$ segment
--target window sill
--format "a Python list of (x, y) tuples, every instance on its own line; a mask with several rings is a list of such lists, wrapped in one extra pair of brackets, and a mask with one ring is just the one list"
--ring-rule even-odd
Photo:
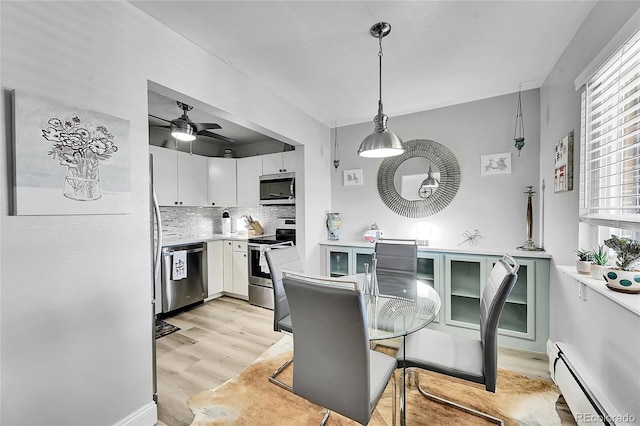
[(574, 266), (557, 266), (558, 270), (582, 283), (588, 287), (601, 294), (615, 303), (629, 310), (639, 316), (640, 316), (640, 294), (630, 294), (618, 292), (608, 289), (604, 280), (599, 280), (592, 278), (589, 276), (577, 273)]

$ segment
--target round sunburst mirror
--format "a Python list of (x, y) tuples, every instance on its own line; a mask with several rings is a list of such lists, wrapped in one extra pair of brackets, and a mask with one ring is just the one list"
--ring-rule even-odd
[(454, 155), (444, 146), (434, 141), (422, 139), (408, 141), (404, 143), (406, 150), (403, 154), (385, 159), (380, 166), (377, 179), (378, 191), (383, 202), (394, 212), (405, 217), (418, 218), (430, 216), (444, 209), (453, 199), (460, 185), (460, 167)]

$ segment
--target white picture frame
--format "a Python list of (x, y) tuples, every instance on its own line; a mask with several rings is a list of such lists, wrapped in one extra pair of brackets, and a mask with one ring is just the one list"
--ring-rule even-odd
[(14, 194), (12, 215), (73, 215), (96, 214), (129, 214), (131, 208), (130, 121), (121, 118), (54, 100), (19, 90), (13, 90), (14, 119), (13, 123), (14, 143)]
[(512, 169), (512, 158), (510, 152), (481, 155), (480, 168), (480, 172), (481, 176), (501, 174), (510, 174)]
[(363, 178), (362, 169), (353, 169), (349, 170), (343, 170), (343, 186), (354, 186), (359, 185), (357, 186), (363, 185)]

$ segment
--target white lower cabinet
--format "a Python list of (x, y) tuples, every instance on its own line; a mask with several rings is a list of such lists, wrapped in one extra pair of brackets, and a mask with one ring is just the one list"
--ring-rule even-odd
[(224, 292), (230, 295), (246, 299), (248, 298), (248, 249), (246, 241), (225, 240), (223, 243), (223, 288)]
[(207, 242), (207, 259), (208, 281), (208, 297), (212, 297), (221, 294), (224, 290), (224, 264), (223, 241), (221, 240), (215, 241)]

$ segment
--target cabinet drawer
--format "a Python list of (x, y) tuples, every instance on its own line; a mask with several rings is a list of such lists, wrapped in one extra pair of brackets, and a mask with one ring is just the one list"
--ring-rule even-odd
[(246, 241), (233, 241), (232, 243), (233, 247), (233, 251), (238, 251), (247, 252), (248, 248), (247, 243)]

